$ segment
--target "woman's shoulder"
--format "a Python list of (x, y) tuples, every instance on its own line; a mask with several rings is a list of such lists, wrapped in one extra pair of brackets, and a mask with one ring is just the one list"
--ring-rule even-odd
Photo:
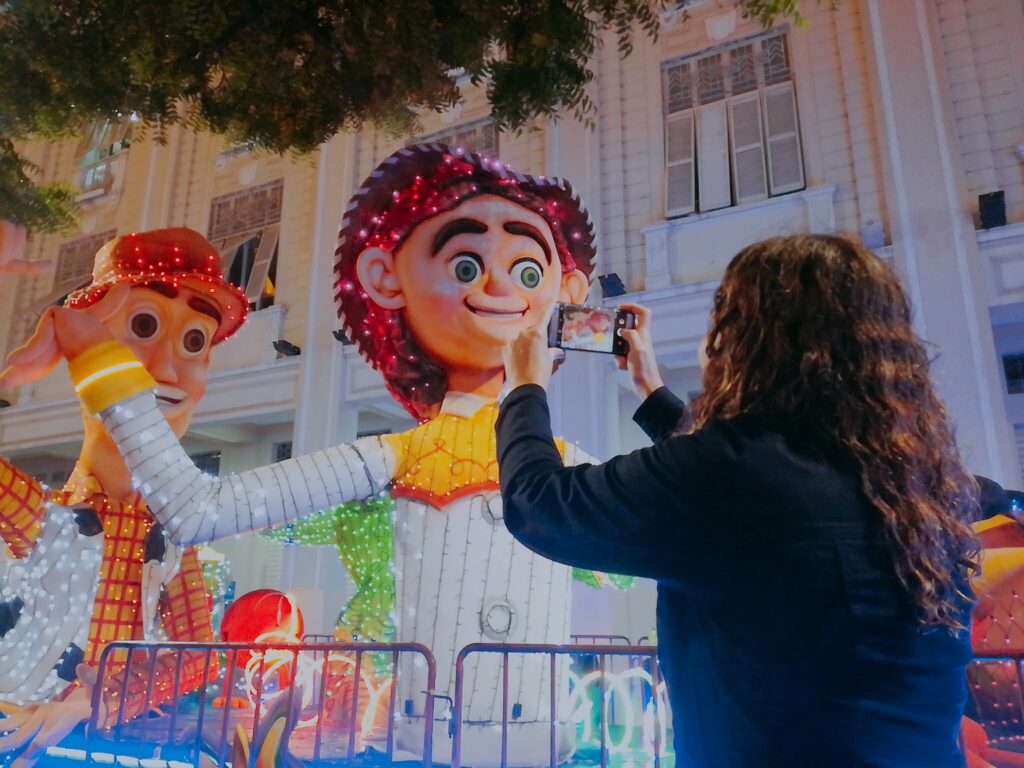
[(861, 498), (857, 468), (846, 453), (819, 431), (797, 423), (783, 423), (756, 417), (746, 416), (740, 418), (710, 421), (691, 436), (699, 442), (699, 450), (704, 462), (718, 474), (728, 478), (733, 486), (781, 493), (789, 497), (809, 495), (809, 489), (828, 496), (838, 495), (859, 505)]

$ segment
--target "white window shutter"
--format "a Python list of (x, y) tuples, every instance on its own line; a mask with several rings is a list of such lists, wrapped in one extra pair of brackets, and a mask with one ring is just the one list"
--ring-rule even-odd
[(768, 195), (761, 113), (761, 97), (757, 91), (729, 98), (730, 127), (732, 138), (734, 196), (737, 204), (765, 199)]
[(279, 233), (279, 225), (272, 225), (264, 229), (256, 252), (252, 269), (245, 290), (246, 295), (250, 302), (258, 302), (261, 298), (265, 287), (274, 253), (278, 245)]
[(776, 195), (801, 189), (805, 187), (802, 153), (794, 88), (792, 82), (785, 82), (765, 88), (762, 93), (767, 141), (768, 169), (771, 195)]
[(229, 274), (238, 248), (253, 237), (254, 233), (250, 232), (225, 238), (215, 242), (215, 246), (221, 256), (221, 270), (226, 279)]
[(698, 156), (697, 167), (699, 183), (699, 210), (706, 211), (729, 207), (732, 203), (731, 191), (727, 113), (726, 103), (724, 100), (701, 106), (697, 112), (697, 150)]
[(694, 125), (693, 110), (687, 110), (667, 116), (666, 121), (666, 218), (691, 213), (695, 210)]

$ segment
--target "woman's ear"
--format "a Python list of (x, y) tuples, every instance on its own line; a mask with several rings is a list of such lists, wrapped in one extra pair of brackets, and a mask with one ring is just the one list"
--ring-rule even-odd
[(405, 306), (406, 302), (394, 266), (394, 257), (392, 253), (376, 247), (366, 248), (356, 259), (356, 272), (363, 289), (371, 300), (384, 309), (396, 310)]
[(561, 284), (558, 298), (561, 303), (576, 304), (585, 304), (590, 285), (589, 280), (583, 272), (577, 269), (563, 274), (561, 278)]

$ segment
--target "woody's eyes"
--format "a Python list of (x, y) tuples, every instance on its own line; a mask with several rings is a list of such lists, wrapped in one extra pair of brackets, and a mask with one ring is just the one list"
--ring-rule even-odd
[(205, 332), (199, 328), (191, 328), (182, 336), (182, 347), (187, 354), (191, 356), (195, 356), (201, 353), (206, 347), (207, 337)]
[(160, 331), (160, 322), (157, 315), (148, 310), (138, 310), (130, 316), (128, 323), (128, 327), (131, 335), (140, 340), (147, 340), (155, 336)]

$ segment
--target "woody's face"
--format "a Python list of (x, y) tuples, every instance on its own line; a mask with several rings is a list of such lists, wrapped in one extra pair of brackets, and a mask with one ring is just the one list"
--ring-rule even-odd
[(587, 279), (578, 271), (563, 273), (550, 228), (542, 216), (497, 195), (481, 195), (418, 225), (393, 255), (373, 248), (361, 255), (358, 267), (361, 281), (373, 300), (388, 308), (401, 310), (418, 343), (443, 366), (479, 369), (501, 368), (501, 349), (525, 329), (545, 321), (555, 301), (582, 301), (587, 289)]
[(124, 303), (106, 323), (116, 338), (130, 348), (157, 382), (157, 403), (175, 434), (180, 438), (187, 431), (195, 408), (204, 393), (208, 375), (213, 336), (219, 324), (209, 313), (217, 311), (196, 292), (184, 287), (169, 291), (173, 296), (142, 286), (132, 289)]

